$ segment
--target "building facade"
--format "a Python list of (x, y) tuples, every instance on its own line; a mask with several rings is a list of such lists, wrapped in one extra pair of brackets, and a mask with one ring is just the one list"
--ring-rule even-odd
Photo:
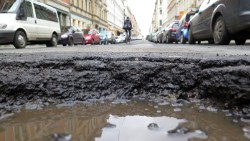
[(49, 5), (57, 9), (60, 22), (61, 26), (73, 26), (73, 25), (77, 26), (82, 29), (93, 28), (94, 28), (100, 31), (104, 30), (108, 30), (115, 31), (113, 32), (117, 35), (125, 31), (122, 29), (125, 18), (126, 17), (130, 17), (134, 26), (133, 33), (137, 35), (140, 31), (137, 23), (136, 20), (129, 7), (126, 0), (39, 0), (39, 1)]
[(107, 9), (108, 15), (107, 13), (108, 24), (108, 28), (109, 30), (114, 32), (117, 36), (118, 35), (123, 32), (122, 26), (123, 28), (124, 14), (124, 1), (122, 0), (107, 0), (107, 5), (108, 5)]
[(92, 2), (92, 28), (94, 28), (100, 31), (103, 30), (107, 30), (108, 25), (107, 16), (107, 1), (105, 0), (91, 0)]
[(174, 21), (179, 20), (180, 20), (180, 19), (185, 13), (190, 12), (192, 8), (196, 8), (204, 1), (202, 0), (187, 0), (189, 1), (185, 0), (169, 0), (168, 11), (168, 24), (169, 24)]
[(163, 5), (163, 0), (156, 0), (154, 7), (153, 17), (152, 19), (152, 23), (151, 21), (152, 27), (151, 25), (152, 29), (151, 28), (152, 32), (155, 32), (162, 29), (163, 21), (162, 16), (163, 18), (163, 8), (162, 3)]
[[(202, 0), (162, 0), (161, 5), (159, 7), (157, 2), (160, 0), (156, 0), (154, 15), (153, 16), (151, 26), (151, 32), (153, 32), (157, 31), (157, 27), (159, 31), (159, 21), (162, 20), (162, 27), (166, 27), (172, 22), (180, 20), (182, 16), (186, 13), (191, 11), (192, 8), (196, 8), (204, 1)], [(162, 11), (162, 16), (161, 16), (158, 14), (156, 9), (161, 9)]]

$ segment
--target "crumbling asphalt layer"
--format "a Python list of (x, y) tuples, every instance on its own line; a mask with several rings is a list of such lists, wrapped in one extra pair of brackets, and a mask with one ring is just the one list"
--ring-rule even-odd
[(0, 54), (0, 102), (1, 108), (11, 107), (17, 105), (22, 105), (28, 102), (40, 100), (41, 102), (56, 101), (72, 101), (76, 100), (81, 101), (85, 101), (89, 99), (96, 99), (109, 100), (123, 98), (129, 99), (134, 98), (148, 98), (167, 97), (170, 95), (183, 99), (196, 98), (210, 98), (218, 100), (227, 107), (247, 105), (250, 101), (250, 61), (249, 57), (219, 57), (221, 56), (205, 57), (183, 56), (181, 57), (164, 54), (141, 54), (125, 55), (122, 53), (109, 53), (105, 54), (85, 53), (78, 54), (72, 53), (55, 54), (51, 53), (41, 53), (39, 54)]

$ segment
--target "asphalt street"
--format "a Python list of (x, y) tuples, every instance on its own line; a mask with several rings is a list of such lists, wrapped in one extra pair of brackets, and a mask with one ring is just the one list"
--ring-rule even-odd
[(131, 42), (131, 44), (127, 44), (123, 43), (119, 44), (99, 45), (81, 45), (73, 46), (69, 47), (69, 46), (64, 47), (60, 45), (56, 47), (49, 48), (44, 45), (34, 45), (28, 46), (24, 49), (16, 49), (11, 45), (4, 45), (0, 46), (0, 53), (6, 54), (9, 53), (15, 53), (19, 54), (26, 53), (42, 53), (55, 52), (72, 53), (76, 52), (78, 53), (85, 52), (99, 53), (103, 52), (110, 53), (108, 52), (121, 53), (132, 53), (130, 54), (139, 53), (162, 53), (173, 54), (173, 56), (178, 55), (180, 57), (191, 54), (191, 57), (198, 56), (212, 56), (210, 57), (217, 56), (243, 56), (245, 57), (250, 55), (250, 45), (249, 43), (243, 46), (238, 46), (233, 43), (227, 46), (210, 45), (205, 42), (199, 45), (198, 44), (194, 45), (184, 44), (158, 44), (143, 40), (136, 40)]
[[(93, 45), (61, 46), (48, 48), (44, 45), (38, 45), (28, 46), (24, 49), (16, 49), (11, 45), (0, 47), (0, 102), (9, 105), (24, 103), (33, 99), (75, 99), (79, 100), (94, 99), (108, 99), (114, 96), (120, 98), (142, 97), (145, 98), (167, 96), (174, 93), (177, 98), (182, 98), (187, 99), (195, 97), (210, 97), (221, 100), (226, 106), (243, 105), (248, 104), (250, 100), (249, 94), (250, 92), (250, 44), (242, 46), (237, 46), (233, 43), (227, 46), (223, 46), (211, 45), (205, 42), (201, 44), (192, 45), (186, 44), (158, 44), (143, 40), (136, 40), (128, 44)], [(20, 100), (19, 96), (26, 97)]]

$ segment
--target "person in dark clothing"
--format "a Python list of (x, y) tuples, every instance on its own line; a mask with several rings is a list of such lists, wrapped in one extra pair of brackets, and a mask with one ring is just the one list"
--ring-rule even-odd
[(124, 22), (123, 29), (124, 29), (126, 33), (126, 37), (128, 32), (129, 32), (129, 40), (131, 38), (131, 34), (132, 24), (129, 18), (128, 16)]

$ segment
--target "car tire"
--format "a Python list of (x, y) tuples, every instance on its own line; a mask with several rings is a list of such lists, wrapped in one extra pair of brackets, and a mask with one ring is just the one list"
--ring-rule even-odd
[(183, 35), (184, 34), (181, 34), (180, 41), (182, 44), (186, 44), (186, 40)]
[(21, 32), (20, 30), (16, 32), (14, 37), (14, 41), (13, 45), (14, 45), (16, 49), (21, 49), (26, 47), (27, 43), (27, 39), (26, 35), (22, 30)]
[(166, 41), (167, 43), (171, 43), (169, 39), (169, 35), (166, 36)]
[(66, 46), (66, 44), (63, 44), (63, 46)]
[(226, 27), (225, 22), (222, 16), (220, 16), (220, 18), (219, 16), (215, 22), (214, 28), (213, 31), (213, 35), (214, 43), (218, 45), (228, 45), (230, 42), (230, 37)]
[(69, 43), (68, 44), (69, 46), (73, 46), (74, 43), (73, 38), (69, 38)]
[(246, 39), (235, 39), (236, 46), (237, 45), (245, 45), (246, 41)]
[(188, 40), (189, 44), (195, 44), (196, 41), (195, 40), (192, 34), (192, 32), (191, 28), (189, 28), (188, 33)]
[(58, 39), (56, 34), (52, 34), (51, 41), (50, 39), (49, 43), (46, 44), (47, 47), (56, 47), (58, 43)]

